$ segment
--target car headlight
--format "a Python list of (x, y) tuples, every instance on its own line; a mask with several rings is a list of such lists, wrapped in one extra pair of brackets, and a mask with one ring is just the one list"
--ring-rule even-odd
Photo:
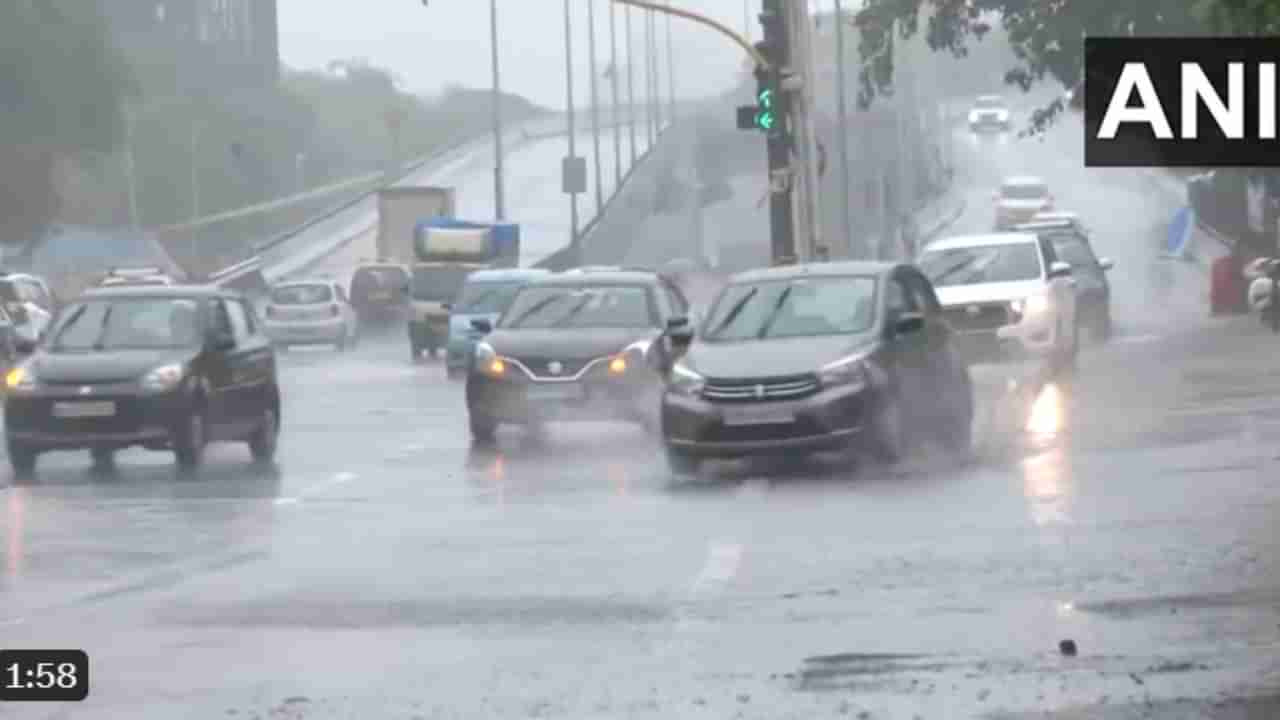
[(869, 385), (869, 374), (865, 364), (865, 356), (859, 355), (841, 359), (823, 366), (818, 373), (820, 383), (825, 387), (850, 387), (854, 389), (861, 389)]
[(1040, 314), (1048, 311), (1049, 307), (1048, 297), (1044, 295), (1033, 295), (1020, 300), (1015, 300), (1010, 303), (1011, 307), (1016, 314), (1021, 315)]
[(1007, 122), (1009, 118), (1009, 112), (1001, 110), (997, 114), (997, 120), (1002, 123)]
[(29, 364), (24, 363), (11, 369), (6, 375), (5, 382), (6, 388), (11, 391), (27, 391), (35, 389), (38, 384), (37, 376)]
[(496, 353), (495, 349), (487, 342), (478, 342), (475, 348), (474, 357), (475, 368), (481, 373), (494, 378), (506, 378), (509, 369), (508, 363)]
[(143, 389), (152, 392), (167, 392), (177, 387), (187, 375), (184, 365), (175, 363), (158, 367), (145, 374), (140, 382)]
[(968, 122), (972, 124), (978, 122), (978, 113), (975, 111), (971, 111), (968, 117)]
[(700, 394), (705, 385), (705, 378), (682, 363), (676, 363), (671, 370), (669, 387), (672, 392), (680, 395), (693, 396)]
[(619, 353), (610, 358), (608, 365), (608, 370), (611, 375), (624, 375), (633, 368), (643, 365), (648, 352), (652, 344), (652, 340), (642, 340), (630, 344)]

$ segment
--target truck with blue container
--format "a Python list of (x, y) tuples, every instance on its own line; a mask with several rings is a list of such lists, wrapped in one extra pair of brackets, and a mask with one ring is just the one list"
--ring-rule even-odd
[(450, 333), (450, 307), (459, 294), (468, 275), (479, 270), (519, 267), (520, 241), (519, 226), (514, 224), (473, 222), (438, 216), (420, 219), (413, 231), (414, 259), (410, 292), (411, 307), (408, 328), (411, 356), (416, 363), (424, 351), (434, 357), (447, 345)]

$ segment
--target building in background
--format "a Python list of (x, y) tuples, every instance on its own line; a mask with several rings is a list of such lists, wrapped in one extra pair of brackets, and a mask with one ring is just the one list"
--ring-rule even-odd
[(275, 85), (279, 77), (278, 13), (276, 0), (96, 0), (113, 31), (116, 42), (132, 59), (147, 92), (156, 95), (173, 95)]

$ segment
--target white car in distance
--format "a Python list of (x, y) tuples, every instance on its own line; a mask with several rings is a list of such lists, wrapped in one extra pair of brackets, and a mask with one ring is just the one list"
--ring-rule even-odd
[(1005, 178), (998, 189), (993, 192), (992, 198), (995, 205), (995, 214), (994, 229), (998, 231), (1005, 230), (1030, 221), (1035, 215), (1055, 210), (1055, 200), (1046, 181), (1037, 176), (1012, 176)]
[(290, 281), (278, 284), (272, 288), (263, 311), (263, 325), (266, 333), (278, 347), (285, 348), (296, 345), (333, 345), (339, 350), (345, 350), (355, 345), (358, 339), (358, 327), (356, 314), (341, 283), (332, 279)]
[(985, 95), (977, 97), (968, 115), (968, 124), (971, 132), (996, 131), (1008, 131), (1011, 126), (1010, 111), (1003, 97), (996, 95)]
[(1052, 244), (1033, 233), (1000, 233), (953, 237), (928, 244), (916, 262), (934, 286), (948, 323), (957, 334), (958, 346), (974, 359), (989, 360), (1045, 359), (1055, 370), (1073, 368), (1078, 348), (1076, 289), (1070, 264), (1058, 260)]

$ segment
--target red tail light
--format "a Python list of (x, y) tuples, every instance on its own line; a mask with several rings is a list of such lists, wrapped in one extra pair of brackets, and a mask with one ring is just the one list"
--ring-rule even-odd
[(336, 317), (340, 317), (340, 306), (336, 304), (330, 305), (330, 312), (331, 316)]

